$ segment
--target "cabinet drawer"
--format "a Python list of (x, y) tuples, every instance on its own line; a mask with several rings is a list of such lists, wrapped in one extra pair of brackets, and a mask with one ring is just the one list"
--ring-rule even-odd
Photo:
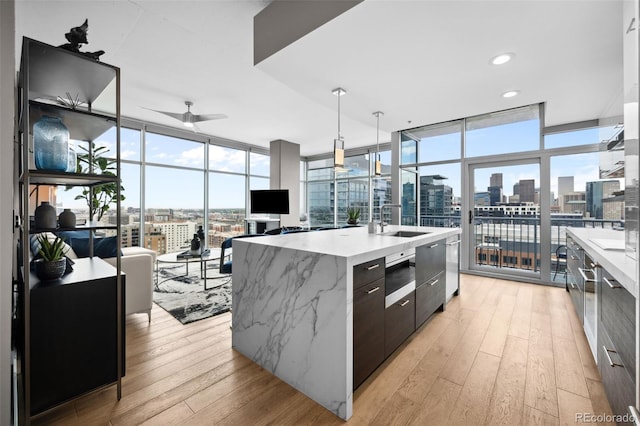
[(412, 334), (415, 329), (415, 293), (414, 291), (386, 309), (384, 317), (385, 329), (385, 358), (392, 354), (395, 349), (408, 337)]
[(627, 407), (630, 405), (635, 405), (635, 382), (629, 371), (617, 352), (606, 331), (601, 328), (598, 331), (598, 365), (603, 385), (613, 413), (619, 415), (623, 415), (627, 413)]
[(384, 328), (385, 301), (384, 278), (362, 287), (354, 291), (353, 332), (353, 388), (356, 389), (385, 359), (384, 347)]
[(427, 244), (416, 248), (416, 264), (415, 275), (416, 285), (418, 286), (430, 280), (441, 272), (445, 270), (446, 266), (446, 240), (441, 240), (436, 242)]
[(602, 271), (602, 279), (600, 285), (600, 308), (599, 315), (602, 326), (606, 331), (612, 343), (630, 374), (635, 378), (635, 298), (610, 275), (604, 268)]
[(579, 318), (581, 324), (584, 324), (584, 295), (582, 290), (580, 286), (576, 283), (574, 277), (567, 275), (567, 283), (569, 292), (572, 299), (573, 305)]
[(353, 288), (356, 289), (368, 283), (384, 277), (385, 271), (385, 258), (380, 258), (357, 265), (353, 267)]
[(444, 309), (444, 305), (446, 297), (446, 273), (442, 272), (430, 280), (416, 288), (415, 293), (415, 301), (416, 305), (415, 312), (415, 318), (416, 328), (423, 324), (440, 306)]

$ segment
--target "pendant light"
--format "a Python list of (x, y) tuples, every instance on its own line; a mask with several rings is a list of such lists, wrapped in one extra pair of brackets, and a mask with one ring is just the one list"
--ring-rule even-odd
[(373, 113), (377, 118), (377, 133), (376, 144), (375, 163), (374, 170), (375, 176), (381, 176), (381, 166), (379, 146), (379, 126), (380, 116), (385, 114), (381, 111), (377, 111)]
[(344, 141), (340, 133), (340, 97), (346, 94), (346, 90), (340, 88), (332, 89), (332, 93), (338, 97), (338, 120), (337, 124), (338, 134), (336, 139), (334, 139), (334, 168), (339, 170), (344, 169)]

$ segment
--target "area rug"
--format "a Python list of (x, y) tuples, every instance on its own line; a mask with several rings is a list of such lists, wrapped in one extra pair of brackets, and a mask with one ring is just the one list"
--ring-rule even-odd
[(207, 269), (207, 286), (208, 290), (204, 290), (204, 280), (199, 277), (200, 270), (192, 265), (189, 275), (185, 275), (185, 269), (183, 265), (172, 265), (160, 269), (157, 273), (158, 282), (154, 290), (153, 301), (177, 319), (183, 324), (186, 324), (203, 319), (229, 311), (231, 307), (231, 280), (229, 276), (220, 275), (217, 270)]

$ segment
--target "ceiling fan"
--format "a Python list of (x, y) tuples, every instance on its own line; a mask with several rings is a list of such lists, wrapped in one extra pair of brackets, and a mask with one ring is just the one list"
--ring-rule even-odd
[(189, 101), (185, 101), (185, 105), (187, 106), (187, 111), (183, 113), (178, 113), (156, 110), (148, 108), (144, 108), (146, 109), (163, 114), (181, 121), (186, 127), (193, 128), (195, 123), (200, 122), (227, 118), (226, 114), (193, 114), (190, 110), (191, 106), (193, 106), (193, 102)]

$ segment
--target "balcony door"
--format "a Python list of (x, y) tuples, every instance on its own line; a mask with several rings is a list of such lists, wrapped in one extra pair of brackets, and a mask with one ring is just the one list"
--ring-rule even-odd
[(494, 161), (472, 162), (468, 163), (467, 210), (464, 222), (468, 239), (468, 261), (469, 269), (495, 276), (518, 277), (539, 280), (541, 265), (541, 199), (540, 160), (536, 158), (527, 160)]

